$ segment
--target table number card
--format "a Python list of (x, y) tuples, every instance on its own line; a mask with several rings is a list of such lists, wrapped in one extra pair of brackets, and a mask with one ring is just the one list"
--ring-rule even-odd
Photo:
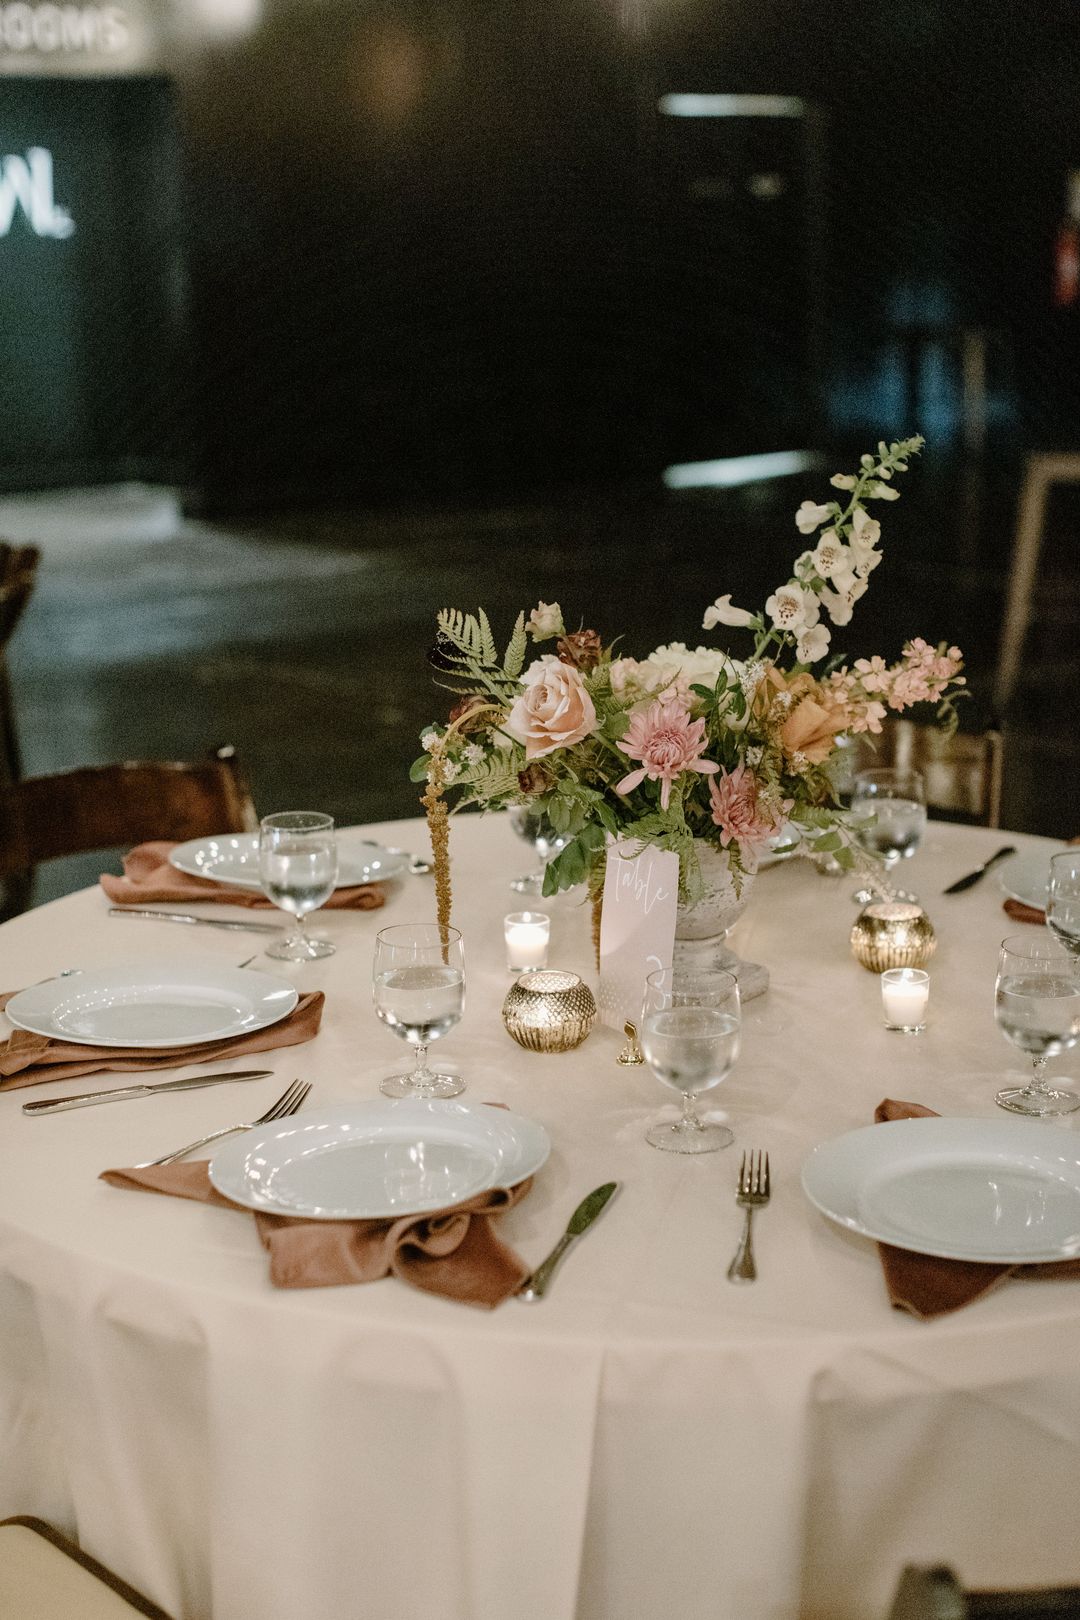
[(647, 846), (633, 856), (634, 841), (617, 841), (608, 846), (603, 900), (600, 949), (600, 982), (598, 1004), (601, 1021), (621, 1032), (626, 1021), (640, 1023), (644, 982), (649, 973), (671, 967), (675, 934), (679, 871), (678, 855)]

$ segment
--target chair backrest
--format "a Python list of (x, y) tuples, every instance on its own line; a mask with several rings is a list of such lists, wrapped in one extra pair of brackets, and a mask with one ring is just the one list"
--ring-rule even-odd
[(16, 547), (0, 540), (0, 780), (15, 780), (22, 774), (19, 745), (5, 652), (9, 640), (33, 591), (40, 554), (38, 548), (33, 546)]
[(1031, 1588), (1002, 1590), (966, 1589), (947, 1566), (910, 1566), (904, 1569), (887, 1620), (1080, 1620), (1080, 1587)]
[(201, 762), (133, 762), (86, 768), (24, 780), (0, 787), (0, 877), (22, 872), (46, 860), (97, 850), (128, 846), (152, 839), (179, 841), (220, 833), (254, 830), (259, 823), (251, 796), (231, 748), (223, 748)]
[(15, 546), (0, 540), (0, 651), (6, 646), (33, 590), (40, 553), (36, 546)]
[(1000, 825), (1002, 777), (1002, 733), (992, 728), (980, 734), (956, 733), (950, 736), (936, 726), (916, 723), (901, 717), (885, 720), (881, 736), (855, 738), (848, 769), (852, 772), (880, 765), (919, 770), (924, 778), (927, 804), (931, 811), (993, 828)]

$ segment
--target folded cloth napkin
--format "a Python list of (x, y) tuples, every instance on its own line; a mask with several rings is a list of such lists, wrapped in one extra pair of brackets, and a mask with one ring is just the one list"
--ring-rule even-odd
[(1044, 925), (1046, 920), (1045, 910), (1034, 907), (1014, 898), (1010, 897), (1004, 901), (1003, 908), (1010, 918), (1017, 922)]
[[(1034, 1264), (1013, 1265), (962, 1261), (918, 1254), (880, 1242), (878, 1249), (892, 1305), (922, 1319), (928, 1319), (960, 1308), (983, 1296), (1010, 1275), (1044, 1279), (1080, 1278), (1080, 1259)], [(875, 1110), (875, 1122), (937, 1116), (934, 1111), (914, 1103), (884, 1099)]]
[[(157, 841), (137, 845), (123, 858), (124, 876), (101, 874), (100, 885), (114, 905), (131, 905), (212, 902), (249, 907), (270, 908), (272, 904), (260, 891), (238, 887), (182, 873), (169, 864), (169, 853), (178, 846), (173, 842)], [(366, 910), (384, 905), (385, 897), (380, 884), (366, 884), (336, 889), (325, 903), (325, 909)]]
[[(514, 1294), (530, 1272), (528, 1266), (493, 1233), (491, 1217), (519, 1202), (532, 1187), (532, 1177), (509, 1189), (494, 1189), (444, 1211), (387, 1219), (327, 1221), (254, 1212), (259, 1239), (270, 1254), (270, 1281), (280, 1288), (320, 1287), (371, 1282), (392, 1274), (420, 1289), (464, 1303), (491, 1309)], [(101, 1179), (116, 1187), (167, 1194), (238, 1210), (242, 1208), (216, 1191), (210, 1182), (206, 1160), (157, 1167), (113, 1169), (102, 1172)]]
[[(0, 1089), (7, 1090), (44, 1081), (58, 1081), (100, 1071), (149, 1071), (223, 1060), (306, 1042), (318, 1034), (325, 1000), (322, 991), (303, 994), (291, 1014), (277, 1023), (249, 1034), (193, 1045), (148, 1049), (83, 1045), (16, 1029), (0, 1046)], [(0, 994), (1, 1009), (15, 992)]]

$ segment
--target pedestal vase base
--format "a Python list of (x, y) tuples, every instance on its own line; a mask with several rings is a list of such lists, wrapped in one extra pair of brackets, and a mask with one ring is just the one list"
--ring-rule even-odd
[(690, 972), (720, 970), (733, 973), (739, 982), (740, 999), (743, 1003), (765, 993), (769, 985), (769, 971), (763, 965), (741, 959), (721, 939), (675, 939), (672, 966), (677, 970)]

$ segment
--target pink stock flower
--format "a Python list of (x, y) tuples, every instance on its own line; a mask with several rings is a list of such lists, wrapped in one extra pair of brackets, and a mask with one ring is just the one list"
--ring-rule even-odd
[(732, 772), (723, 772), (708, 783), (712, 808), (712, 820), (721, 829), (721, 844), (726, 848), (734, 838), (748, 855), (756, 853), (777, 830), (779, 819), (792, 808), (793, 800), (784, 800), (777, 811), (759, 804), (757, 779), (745, 765), (739, 764)]
[(660, 800), (662, 808), (668, 808), (671, 782), (686, 769), (710, 776), (720, 769), (716, 763), (701, 759), (700, 754), (704, 744), (704, 719), (691, 720), (686, 704), (673, 697), (656, 701), (645, 711), (632, 714), (628, 730), (617, 746), (629, 757), (642, 761), (641, 768), (630, 773), (616, 785), (615, 791), (620, 794), (628, 793), (646, 778), (662, 782)]

